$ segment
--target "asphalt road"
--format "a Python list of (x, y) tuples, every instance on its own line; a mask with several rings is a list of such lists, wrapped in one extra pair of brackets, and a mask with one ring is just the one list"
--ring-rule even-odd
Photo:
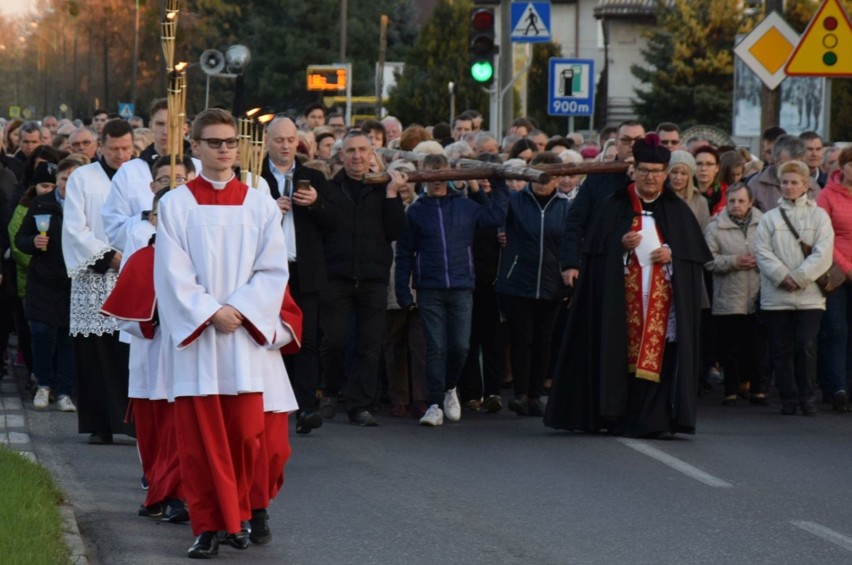
[[(270, 509), (273, 543), (240, 551), (223, 546), (217, 559), (223, 563), (319, 565), (326, 564), (573, 564), (596, 563), (711, 564), (730, 563), (817, 564), (852, 563), (852, 497), (846, 488), (852, 469), (852, 414), (838, 415), (823, 409), (817, 417), (780, 417), (777, 407), (721, 406), (718, 392), (701, 400), (698, 434), (669, 440), (633, 441), (604, 436), (557, 432), (544, 428), (540, 420), (519, 418), (505, 410), (498, 415), (463, 414), (462, 422), (424, 429), (411, 418), (398, 419), (380, 414), (380, 427), (368, 429), (351, 426), (340, 416), (308, 436), (292, 436), (293, 456), (287, 467), (285, 487)], [(75, 414), (28, 411), (36, 455), (58, 478), (74, 506), (92, 563), (109, 565), (187, 563), (185, 552), (194, 539), (188, 527), (135, 516), (144, 494), (139, 485), (140, 467), (134, 442), (121, 436), (113, 446), (90, 446), (77, 434)]]

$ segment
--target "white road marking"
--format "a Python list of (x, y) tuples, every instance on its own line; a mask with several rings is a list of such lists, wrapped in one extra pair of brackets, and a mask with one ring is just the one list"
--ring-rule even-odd
[(852, 538), (821, 525), (814, 522), (806, 521), (791, 521), (790, 523), (794, 526), (823, 539), (848, 551), (852, 552)]
[(619, 441), (625, 445), (662, 463), (685, 475), (709, 486), (719, 488), (729, 488), (734, 485), (705, 472), (642, 441), (626, 438), (620, 438)]

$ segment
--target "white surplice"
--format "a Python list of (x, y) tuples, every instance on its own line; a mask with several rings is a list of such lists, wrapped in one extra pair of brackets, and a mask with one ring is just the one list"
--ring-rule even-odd
[(110, 190), (110, 179), (99, 161), (78, 168), (70, 175), (66, 187), (66, 199), (63, 214), (62, 237), (62, 250), (68, 274), (71, 280), (70, 334), (87, 336), (91, 334), (100, 335), (112, 333), (117, 330), (116, 320), (99, 314), (100, 308), (114, 286), (117, 274), (111, 269), (104, 274), (96, 273), (88, 269), (112, 250), (105, 232), (101, 216), (101, 209)]
[[(275, 202), (261, 190), (248, 190), (242, 205), (199, 205), (188, 186), (182, 186), (172, 191), (160, 201), (155, 259), (155, 285), (162, 328), (174, 342), (169, 399), (184, 396), (231, 395), (248, 392), (263, 392), (265, 411), (286, 412), (298, 408), (279, 349), (293, 338), (280, 321), (280, 311), (288, 276), (286, 248), (280, 226), (281, 214)], [(219, 332), (209, 323), (213, 314), (227, 303), (241, 312), (247, 323), (230, 334)], [(262, 337), (260, 345), (246, 328), (250, 323)], [(209, 183), (202, 177), (192, 183)]]

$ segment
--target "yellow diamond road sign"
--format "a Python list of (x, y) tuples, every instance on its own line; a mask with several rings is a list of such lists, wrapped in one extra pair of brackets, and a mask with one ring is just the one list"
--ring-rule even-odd
[(786, 65), (786, 74), (790, 76), (807, 76), (852, 77), (852, 23), (838, 0), (825, 0), (822, 4), (809, 24), (789, 61)]
[(769, 89), (774, 90), (786, 77), (784, 66), (799, 41), (799, 37), (796, 33), (777, 12), (773, 12), (765, 18), (735, 47), (734, 52), (761, 80)]

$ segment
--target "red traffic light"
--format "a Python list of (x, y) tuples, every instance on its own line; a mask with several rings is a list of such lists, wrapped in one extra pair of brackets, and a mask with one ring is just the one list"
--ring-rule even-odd
[(481, 31), (487, 31), (493, 29), (494, 25), (494, 13), (492, 9), (480, 8), (473, 11), (471, 15), (471, 24), (474, 30)]

